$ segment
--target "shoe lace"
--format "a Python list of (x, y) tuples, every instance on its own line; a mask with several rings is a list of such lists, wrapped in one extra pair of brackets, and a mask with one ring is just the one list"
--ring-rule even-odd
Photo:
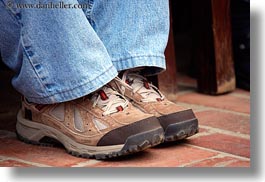
[(125, 71), (122, 78), (122, 82), (126, 82), (132, 88), (132, 92), (140, 94), (143, 98), (140, 100), (143, 102), (155, 102), (164, 100), (165, 96), (160, 92), (158, 88), (153, 85), (153, 84), (148, 82), (146, 78), (139, 74), (139, 72), (135, 72)]
[(103, 116), (109, 115), (117, 112), (122, 111), (128, 107), (129, 101), (122, 95), (116, 91), (112, 88), (108, 86), (105, 86), (103, 87), (93, 95), (91, 99), (93, 103), (93, 107), (95, 107), (97, 106), (101, 108), (104, 112), (103, 111)]

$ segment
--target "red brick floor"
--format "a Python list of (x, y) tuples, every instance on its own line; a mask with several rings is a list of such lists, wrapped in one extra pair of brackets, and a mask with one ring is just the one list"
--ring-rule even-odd
[[(210, 96), (197, 93), (194, 88), (196, 86), (194, 80), (182, 78), (179, 83), (180, 85), (180, 90), (177, 95), (173, 97), (174, 101), (181, 105), (193, 108), (199, 120), (200, 130), (198, 134), (183, 141), (160, 145), (134, 155), (127, 156), (122, 158), (105, 161), (77, 158), (67, 154), (63, 148), (53, 148), (36, 146), (23, 143), (17, 140), (15, 136), (15, 115), (19, 107), (19, 97), (15, 91), (8, 86), (6, 88), (0, 87), (0, 97), (1, 101), (0, 108), (0, 166), (29, 167), (49, 167), (47, 166), (74, 167), (250, 167), (250, 93), (246, 91), (238, 89), (231, 93), (219, 96)], [(1, 85), (6, 84), (1, 80)], [(5, 90), (11, 90), (7, 93)]]

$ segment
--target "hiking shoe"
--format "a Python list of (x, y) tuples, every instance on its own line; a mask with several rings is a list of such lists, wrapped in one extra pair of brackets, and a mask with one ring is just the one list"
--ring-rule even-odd
[(18, 138), (27, 143), (52, 146), (55, 141), (61, 143), (70, 154), (80, 157), (102, 159), (106, 159), (138, 152), (150, 147), (160, 144), (164, 140), (163, 129), (156, 118), (152, 115), (144, 113), (129, 103), (127, 99), (109, 86), (105, 86), (90, 96), (62, 103), (47, 105), (42, 105), (30, 103), (25, 100), (22, 101), (22, 109), (18, 112), (16, 129)]
[(185, 108), (167, 100), (163, 94), (159, 90), (159, 89), (147, 81), (147, 79), (141, 75), (139, 71), (131, 72), (133, 71), (126, 71), (121, 74), (121, 78), (115, 78), (115, 82), (112, 82), (112, 86), (119, 90), (124, 95), (130, 100), (132, 104), (144, 112), (150, 114), (152, 114), (157, 117), (160, 123), (164, 130), (165, 141), (174, 141), (186, 138), (195, 134), (198, 132), (198, 121), (192, 110), (193, 109)]

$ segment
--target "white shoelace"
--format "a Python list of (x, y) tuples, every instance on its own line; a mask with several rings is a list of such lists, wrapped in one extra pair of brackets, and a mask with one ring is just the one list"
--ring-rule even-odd
[[(136, 72), (133, 72), (127, 71), (123, 74), (122, 81), (123, 82), (124, 82), (128, 81), (130, 86), (132, 89), (133, 93), (137, 93), (141, 95), (143, 98), (140, 100), (143, 102), (156, 102), (160, 100), (164, 100), (165, 96), (159, 91), (159, 89), (152, 84), (147, 82), (147, 79)], [(146, 83), (146, 87), (145, 85)]]
[[(105, 86), (101, 89), (107, 97), (105, 100), (102, 99), (100, 94), (101, 93), (97, 92), (92, 96), (93, 107), (97, 106), (103, 109), (104, 110), (103, 114), (104, 116), (109, 115), (113, 113), (119, 112), (119, 108), (123, 110), (126, 109), (129, 103), (129, 101), (122, 95), (118, 93), (118, 92), (107, 86)], [(123, 108), (120, 108), (121, 107)]]

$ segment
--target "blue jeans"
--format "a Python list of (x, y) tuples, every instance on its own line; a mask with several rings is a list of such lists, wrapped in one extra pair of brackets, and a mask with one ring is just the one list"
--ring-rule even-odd
[[(168, 0), (65, 0), (63, 4), (71, 4), (71, 8), (43, 8), (45, 4), (53, 3), (53, 5), (62, 4), (62, 0), (55, 0), (51, 1), (43, 0), (39, 5), (39, 1), (31, 0), (0, 0), (0, 49), (2, 58), (5, 64), (17, 73), (12, 80), (13, 86), (31, 102), (42, 104), (48, 104), (69, 101), (86, 95), (98, 89), (116, 77), (119, 71), (139, 67), (146, 67), (149, 74), (157, 74), (165, 69), (165, 62), (164, 51), (168, 40), (169, 24), (169, 9)], [(79, 9), (72, 7), (80, 5)], [(25, 8), (24, 4), (31, 7)]]

